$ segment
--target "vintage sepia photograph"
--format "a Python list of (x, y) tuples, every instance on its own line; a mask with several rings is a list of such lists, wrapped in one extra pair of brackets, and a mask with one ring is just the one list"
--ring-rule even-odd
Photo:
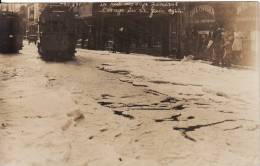
[(213, 1), (119, 2), (37, 3), (0, 3), (0, 166), (259, 166), (260, 162), (259, 65), (259, 1)]

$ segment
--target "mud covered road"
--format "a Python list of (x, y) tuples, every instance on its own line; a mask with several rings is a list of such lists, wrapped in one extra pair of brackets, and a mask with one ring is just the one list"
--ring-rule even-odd
[(173, 61), (166, 58), (162, 58), (140, 55), (113, 54), (105, 51), (78, 50), (74, 61), (66, 62), (45, 62), (39, 58), (35, 45), (26, 45), (19, 55), (0, 55), (0, 166), (105, 166), (110, 165), (117, 166), (183, 166), (259, 166), (259, 121), (257, 83), (256, 71), (245, 69), (228, 69), (216, 67), (203, 62)]

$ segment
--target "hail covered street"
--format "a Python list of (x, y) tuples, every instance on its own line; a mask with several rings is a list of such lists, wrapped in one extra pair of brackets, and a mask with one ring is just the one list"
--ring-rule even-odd
[(39, 58), (36, 46), (25, 43), (19, 54), (9, 55), (0, 54), (0, 166), (129, 166), (255, 166), (259, 165), (259, 113), (257, 109), (259, 98), (257, 73), (255, 69), (239, 68), (223, 68), (211, 65), (206, 62), (189, 60), (175, 61), (170, 59), (139, 54), (112, 53), (107, 51), (99, 51), (78, 49), (75, 60), (67, 62), (46, 62)]

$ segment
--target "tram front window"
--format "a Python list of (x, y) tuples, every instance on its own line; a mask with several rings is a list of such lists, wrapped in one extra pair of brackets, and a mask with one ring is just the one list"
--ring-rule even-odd
[(18, 28), (17, 26), (17, 22), (16, 24), (15, 20), (11, 19), (9, 20), (3, 19), (5, 20), (0, 20), (0, 30), (1, 34), (8, 34), (6, 35), (12, 34), (12, 35), (16, 33)]

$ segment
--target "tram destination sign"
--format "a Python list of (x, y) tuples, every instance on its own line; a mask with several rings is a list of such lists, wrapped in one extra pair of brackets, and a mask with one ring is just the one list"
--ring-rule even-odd
[(177, 13), (183, 13), (184, 10), (183, 5), (177, 2), (112, 2), (108, 3), (104, 2), (105, 3), (98, 3), (95, 10), (97, 15), (98, 14), (106, 14), (119, 15), (117, 16), (124, 15), (139, 14), (146, 15), (150, 17), (154, 15), (173, 15)]

